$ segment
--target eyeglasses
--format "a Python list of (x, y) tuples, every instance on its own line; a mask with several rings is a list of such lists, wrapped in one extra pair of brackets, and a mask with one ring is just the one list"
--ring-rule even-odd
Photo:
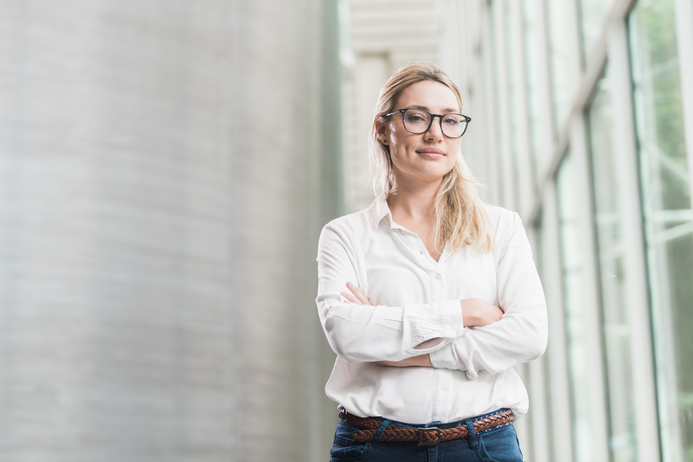
[(449, 138), (459, 138), (464, 135), (471, 119), (470, 117), (457, 113), (449, 113), (441, 115), (437, 114), (433, 114), (423, 109), (415, 108), (405, 108), (385, 115), (384, 117), (388, 117), (398, 113), (402, 113), (402, 119), (404, 127), (408, 132), (415, 134), (423, 134), (429, 130), (435, 117), (439, 117), (442, 134)]

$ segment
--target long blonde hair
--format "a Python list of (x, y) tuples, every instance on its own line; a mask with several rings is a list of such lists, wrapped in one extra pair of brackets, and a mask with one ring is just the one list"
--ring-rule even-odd
[[(444, 176), (434, 201), (435, 229), (434, 241), (436, 247), (440, 252), (448, 240), (454, 249), (471, 244), (481, 251), (491, 251), (492, 242), (485, 205), (479, 197), (478, 190), (481, 186), (473, 177), (462, 156), (458, 153), (453, 169)], [(396, 181), (388, 146), (382, 143), (377, 132), (377, 124), (385, 121), (384, 115), (393, 111), (403, 90), (414, 83), (429, 80), (442, 83), (452, 90), (456, 97), (461, 111), (462, 101), (460, 92), (455, 83), (439, 68), (431, 62), (414, 62), (400, 69), (386, 82), (380, 92), (375, 111), (375, 116), (369, 139), (369, 151), (370, 161), (374, 176), (374, 189), (377, 197), (385, 199), (397, 189)]]

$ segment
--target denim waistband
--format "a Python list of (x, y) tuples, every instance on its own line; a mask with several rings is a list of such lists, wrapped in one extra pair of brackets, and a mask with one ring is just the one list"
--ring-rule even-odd
[[(393, 420), (387, 419), (383, 417), (369, 417), (372, 419), (381, 422), (386, 420), (390, 420), (390, 424), (401, 426), (416, 428), (427, 427), (434, 426), (441, 429), (451, 428), (466, 425), (466, 419), (463, 419), (447, 423), (443, 423), (439, 421), (436, 421), (424, 424), (414, 424)], [(506, 411), (508, 408), (501, 408), (494, 411), (474, 417), (471, 417), (472, 422)]]

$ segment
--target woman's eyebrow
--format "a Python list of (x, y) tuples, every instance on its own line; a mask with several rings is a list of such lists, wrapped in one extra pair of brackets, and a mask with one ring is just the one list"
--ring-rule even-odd
[[(446, 108), (442, 109), (443, 113), (459, 113), (459, 110), (455, 108)], [(431, 112), (431, 111), (428, 107), (424, 106), (412, 105), (413, 106), (409, 106), (406, 108), (417, 109), (422, 109)]]

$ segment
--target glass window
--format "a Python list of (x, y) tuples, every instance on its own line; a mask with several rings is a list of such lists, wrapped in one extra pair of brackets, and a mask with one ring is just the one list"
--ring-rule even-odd
[[(551, 350), (551, 341), (544, 356), (538, 360), (542, 362), (542, 382), (536, 385), (542, 393), (539, 397), (542, 401), (540, 409), (544, 409), (544, 413), (539, 413), (537, 404), (530, 392), (530, 400), (532, 404), (528, 413), (530, 421), (530, 426), (533, 430), (530, 447), (532, 455), (538, 460), (543, 460), (539, 453), (543, 450), (548, 453), (544, 458), (549, 458), (548, 454), (554, 454), (554, 445), (556, 437), (554, 428), (552, 424), (553, 419), (550, 411), (550, 407), (554, 399), (554, 391), (550, 377), (551, 372), (549, 356), (557, 353)], [(550, 280), (551, 264), (549, 260), (555, 255), (547, 245), (547, 238), (550, 232), (548, 220), (541, 211), (535, 223), (533, 245), (534, 257), (540, 277), (544, 286), (547, 301), (551, 300), (554, 288), (548, 286)], [(538, 433), (534, 428), (547, 428), (544, 432)], [(538, 420), (545, 420), (544, 424), (539, 423)]]
[(515, 19), (512, 15), (512, 9), (510, 3), (517, 0), (505, 0), (503, 9), (506, 62), (506, 76), (509, 107), (510, 111), (509, 124), (514, 178), (515, 176), (514, 186), (515, 206), (519, 209), (530, 197), (523, 197), (524, 190), (519, 183), (533, 180), (529, 178), (524, 178), (522, 174), (524, 170), (520, 165), (522, 161), (520, 153), (520, 127), (522, 115), (521, 110), (522, 89), (520, 85), (521, 80), (515, 77), (521, 72), (521, 55), (515, 52), (514, 43), (516, 24)]
[(592, 399), (590, 387), (585, 385), (585, 378), (591, 374), (592, 365), (588, 360), (588, 344), (590, 340), (582, 295), (584, 291), (582, 254), (583, 250), (580, 243), (577, 209), (576, 184), (573, 162), (569, 153), (564, 159), (559, 169), (556, 180), (558, 199), (559, 227), (562, 265), (563, 292), (566, 330), (568, 365), (571, 396), (573, 437), (575, 454), (574, 462), (591, 462), (595, 460), (591, 445), (582, 443), (591, 440), (593, 418), (590, 413)]
[(693, 461), (693, 368), (690, 361), (693, 356), (693, 324), (691, 263), (693, 259), (693, 216), (691, 205), (690, 165), (686, 155), (680, 72), (678, 56), (674, 0), (640, 0), (632, 11), (629, 21), (629, 37), (632, 57), (634, 101), (638, 142), (649, 284), (655, 346), (658, 403), (663, 459), (669, 461)]
[(587, 60), (592, 52), (594, 47), (600, 38), (606, 26), (611, 9), (613, 5), (613, 0), (580, 0), (580, 11), (583, 61)]
[(525, 50), (526, 88), (528, 105), (528, 113), (530, 132), (530, 144), (535, 173), (542, 163), (540, 157), (542, 152), (540, 144), (542, 140), (541, 130), (549, 127), (542, 127), (540, 115), (541, 107), (540, 73), (543, 68), (540, 62), (542, 45), (539, 41), (539, 35), (540, 20), (539, 3), (534, 0), (523, 0), (523, 30)]
[(572, 71), (571, 60), (575, 58), (571, 44), (574, 43), (570, 34), (573, 30), (569, 22), (573, 20), (572, 11), (572, 1), (546, 1), (547, 17), (549, 37), (548, 45), (552, 85), (552, 98), (556, 136), (560, 135), (559, 131), (563, 129), (568, 119), (572, 103), (572, 94), (576, 77)]
[[(489, 22), (491, 57), (490, 55), (492, 72), (491, 78), (493, 91), (491, 95), (493, 106), (493, 110), (496, 133), (503, 133), (503, 125), (501, 121), (500, 101), (502, 88), (499, 79), (501, 64), (504, 58), (501, 48), (501, 44), (497, 39), (497, 31), (498, 27), (503, 27), (503, 24), (496, 24), (497, 19), (496, 8), (503, 6), (498, 2), (491, 2), (488, 11)], [(502, 143), (498, 140), (496, 144), (495, 153), (498, 178), (496, 196), (500, 198), (506, 197), (506, 191), (507, 185), (503, 179), (503, 170), (501, 166), (504, 164)]]
[(633, 462), (638, 460), (635, 436), (635, 406), (632, 388), (629, 384), (633, 377), (631, 360), (628, 310), (625, 303), (624, 250), (621, 217), (621, 199), (618, 193), (619, 172), (614, 153), (613, 127), (614, 117), (608, 74), (606, 69), (599, 81), (587, 114), (594, 193), (594, 208), (598, 254), (599, 282), (603, 322), (608, 395), (610, 431), (609, 445), (613, 462)]

